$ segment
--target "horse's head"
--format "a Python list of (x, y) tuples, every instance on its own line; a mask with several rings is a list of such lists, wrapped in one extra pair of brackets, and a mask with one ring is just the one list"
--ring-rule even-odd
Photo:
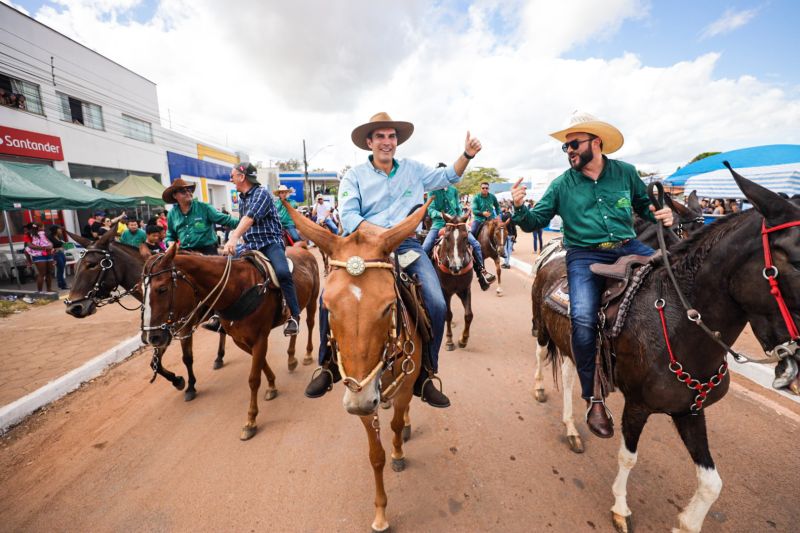
[(507, 225), (511, 219), (509, 219), (503, 222), (498, 219), (493, 219), (488, 222), (492, 245), (496, 250), (499, 257), (504, 258), (506, 257), (505, 248), (505, 242), (508, 234)]
[(95, 242), (72, 234), (69, 235), (75, 240), (86, 247), (81, 259), (78, 263), (68, 298), (64, 301), (67, 313), (77, 318), (83, 318), (94, 314), (99, 303), (109, 298), (111, 294), (119, 285), (119, 277), (115, 271), (115, 265), (110, 246), (116, 236), (116, 228), (108, 231)]
[(443, 213), (443, 217), (446, 223), (443, 229), (443, 234), (438, 246), (436, 256), (437, 254), (439, 264), (447, 268), (452, 274), (456, 275), (462, 272), (472, 262), (471, 247), (468, 240), (469, 230), (466, 223), (468, 216), (450, 216)]
[(797, 331), (800, 326), (800, 205), (750, 181), (735, 172), (726, 162), (739, 187), (763, 218), (757, 222), (759, 231), (745, 242), (740, 239), (732, 245), (748, 254), (748, 259), (738, 268), (731, 285), (733, 296), (745, 314), (755, 334), (765, 351), (771, 355), (793, 355), (800, 358), (800, 336)]
[(169, 344), (174, 333), (183, 327), (183, 318), (190, 314), (196, 300), (193, 287), (182, 272), (174, 264), (179, 244), (173, 243), (164, 254), (155, 255), (146, 259), (142, 273), (142, 289), (143, 293), (141, 322), (142, 342), (153, 346), (164, 348)]
[(380, 401), (381, 393), (381, 377), (386, 359), (394, 348), (393, 338), (398, 311), (393, 268), (388, 256), (404, 239), (413, 235), (415, 229), (420, 223), (431, 200), (427, 204), (390, 229), (361, 228), (347, 237), (340, 237), (303, 217), (284, 200), (284, 204), (301, 233), (305, 235), (330, 257), (333, 268), (327, 279), (322, 303), (328, 310), (334, 350), (346, 387), (343, 403), (348, 413), (364, 416), (374, 413)]
[(675, 233), (680, 239), (684, 239), (704, 226), (704, 219), (701, 206), (697, 198), (696, 191), (692, 191), (688, 197), (685, 205), (679, 201), (675, 200), (669, 195), (665, 195), (665, 202), (673, 211), (677, 215), (673, 227)]

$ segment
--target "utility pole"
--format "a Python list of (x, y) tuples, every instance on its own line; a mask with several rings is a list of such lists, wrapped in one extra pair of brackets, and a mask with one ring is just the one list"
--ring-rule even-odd
[[(310, 191), (310, 186), (308, 183), (308, 166), (306, 150), (306, 143), (304, 138), (303, 140), (303, 153), (304, 175), (304, 199), (308, 199), (308, 196), (306, 192), (307, 186)], [(309, 201), (309, 205), (311, 205), (311, 201)]]

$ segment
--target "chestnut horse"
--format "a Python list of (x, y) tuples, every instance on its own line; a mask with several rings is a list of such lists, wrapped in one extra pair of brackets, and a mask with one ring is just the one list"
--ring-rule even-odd
[[(224, 318), (244, 305), (240, 299), (249, 290), (264, 282), (262, 275), (248, 260), (226, 257), (184, 255), (176, 254), (178, 245), (172, 244), (165, 253), (150, 257), (145, 262), (142, 274), (143, 299), (142, 324), (142, 341), (162, 350), (166, 348), (173, 337), (183, 338), (191, 335), (198, 322), (205, 320), (212, 310), (220, 313), (220, 321), (226, 332), (241, 349), (252, 355), (249, 379), (251, 394), (247, 420), (241, 432), (241, 440), (250, 439), (256, 432), (256, 417), (258, 413), (258, 392), (262, 370), (268, 381), (265, 401), (276, 398), (275, 376), (267, 362), (268, 337), (271, 329), (280, 325), (288, 318), (282, 308), (282, 296), (279, 289), (269, 288), (261, 299), (254, 301), (252, 312), (233, 321)], [(310, 361), (313, 348), (312, 335), (320, 286), (318, 267), (313, 255), (301, 247), (286, 248), (286, 255), (294, 264), (293, 276), (300, 308), (305, 309), (308, 332), (306, 359)], [(295, 336), (290, 340), (289, 371), (298, 366), (294, 354)]]
[(380, 440), (380, 427), (377, 409), (379, 402), (393, 400), (394, 412), (391, 422), (393, 433), (392, 468), (399, 473), (405, 466), (403, 443), (410, 435), (409, 407), (414, 383), (421, 370), (421, 337), (411, 321), (395, 286), (395, 268), (390, 259), (390, 253), (406, 238), (413, 234), (426, 212), (429, 202), (389, 230), (359, 230), (346, 237), (339, 237), (305, 218), (283, 202), (299, 229), (318, 245), (330, 258), (332, 269), (327, 279), (323, 301), (330, 314), (331, 346), (346, 387), (343, 402), (346, 412), (359, 416), (366, 432), (376, 488), (375, 518), (372, 524), (373, 531), (382, 532), (389, 528), (385, 512), (387, 501), (383, 477), (386, 456)]
[(471, 285), (473, 277), (473, 266), (472, 247), (468, 242), (469, 229), (467, 225), (468, 216), (452, 216), (442, 213), (446, 224), (442, 231), (442, 236), (438, 244), (433, 251), (434, 261), (447, 306), (446, 323), (446, 350), (451, 351), (456, 348), (453, 342), (451, 325), (453, 315), (451, 307), (451, 300), (454, 293), (458, 296), (464, 308), (464, 330), (458, 344), (460, 348), (465, 348), (468, 342), (473, 313), (471, 307)]
[(507, 225), (511, 219), (502, 222), (498, 219), (489, 219), (481, 227), (478, 234), (477, 239), (481, 245), (481, 249), (484, 260), (492, 259), (495, 265), (497, 284), (496, 292), (497, 296), (502, 296), (503, 292), (501, 285), (501, 280), (502, 270), (500, 264), (500, 260), (505, 258), (505, 242), (508, 235)]
[[(112, 228), (95, 242), (71, 233), (70, 237), (87, 249), (78, 263), (69, 296), (65, 301), (67, 313), (77, 318), (84, 318), (95, 313), (98, 307), (119, 301), (122, 296), (129, 294), (141, 302), (142, 294), (139, 286), (144, 261), (138, 249), (115, 241), (116, 228)], [(184, 393), (184, 401), (192, 401), (196, 396), (196, 380), (193, 370), (193, 347), (192, 336), (181, 339), (182, 358), (188, 374), (188, 387)], [(151, 365), (154, 372), (168, 380), (179, 391), (186, 387), (186, 379), (167, 370), (161, 364), (162, 351), (156, 350)], [(221, 368), (224, 362), (226, 335), (224, 331), (220, 331), (217, 355), (212, 366), (215, 370)], [(114, 294), (121, 286), (125, 292), (121, 294)]]
[[(731, 215), (704, 227), (689, 238), (672, 248), (669, 259), (675, 282), (665, 266), (657, 266), (644, 281), (632, 303), (625, 327), (614, 341), (616, 357), (615, 380), (625, 399), (622, 421), (622, 441), (618, 456), (619, 471), (612, 487), (615, 502), (612, 508), (613, 523), (618, 531), (631, 531), (631, 511), (627, 503), (627, 479), (636, 462), (639, 437), (650, 415), (663, 414), (670, 416), (696, 467), (697, 487), (695, 494), (678, 517), (680, 532), (699, 532), (706, 516), (721, 491), (722, 482), (709, 450), (705, 419), (706, 408), (723, 398), (729, 386), (726, 355), (748, 321), (768, 357), (758, 363), (783, 357), (800, 357), (800, 335), (797, 330), (800, 314), (800, 206), (732, 172), (738, 185), (755, 209)], [(552, 321), (543, 312), (538, 333), (539, 344), (548, 346), (548, 356), (555, 361), (559, 352), (566, 358), (571, 357), (569, 327), (551, 328)], [(539, 274), (545, 280), (545, 268), (564, 268), (555, 264), (545, 266)]]

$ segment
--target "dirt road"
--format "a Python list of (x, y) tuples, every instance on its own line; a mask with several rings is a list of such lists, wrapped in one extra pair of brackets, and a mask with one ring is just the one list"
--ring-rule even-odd
[[(373, 517), (373, 481), (361, 422), (343, 411), (341, 385), (321, 400), (307, 400), (302, 393), (314, 367), (300, 367), (292, 375), (286, 370), (285, 339), (273, 331), (269, 360), (278, 377), (279, 398), (260, 404), (258, 433), (250, 442), (237, 438), (247, 412), (249, 358), (229, 341), (225, 367), (211, 371), (217, 336), (201, 330), (195, 344), (199, 396), (190, 404), (162, 378), (150, 386), (149, 353), (135, 356), (19, 426), (0, 441), (0, 529), (7, 531), (368, 531)], [(438, 411), (416, 401), (412, 404), (412, 437), (406, 447), (408, 467), (402, 474), (386, 469), (389, 520), (394, 532), (443, 531), (610, 531), (611, 483), (617, 470), (618, 438), (603, 441), (591, 436), (581, 421), (578, 425), (588, 448), (582, 456), (569, 452), (562, 436), (561, 398), (548, 379), (549, 402), (539, 405), (532, 400), (533, 340), (530, 336), (529, 280), (515, 271), (505, 271), (503, 299), (490, 292), (474, 294), (473, 336), (467, 349), (442, 353), (441, 371), (453, 407)], [(731, 394), (708, 412), (711, 449), (725, 485), (704, 526), (707, 532), (793, 531), (800, 520), (795, 459), (800, 428), (800, 408), (735, 376)], [(638, 464), (631, 474), (628, 491), (637, 531), (664, 531), (676, 524), (678, 510), (687, 503), (695, 488), (695, 470), (669, 419), (661, 416), (652, 418), (642, 437)], [(169, 347), (164, 363), (184, 374), (177, 345)], [(616, 393), (609, 404), (617, 415), (621, 414), (622, 398)], [(388, 428), (388, 412), (382, 412), (383, 427)], [(383, 442), (389, 445), (390, 432), (384, 429)]]

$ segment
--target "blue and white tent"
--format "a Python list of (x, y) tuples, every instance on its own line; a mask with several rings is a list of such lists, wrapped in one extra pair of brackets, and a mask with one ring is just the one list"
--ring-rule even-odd
[(699, 197), (716, 198), (745, 198), (739, 189), (728, 170), (721, 163), (727, 160), (739, 174), (773, 191), (785, 193), (790, 196), (800, 193), (800, 145), (767, 145), (730, 151), (706, 158), (686, 166), (670, 176), (665, 182), (675, 186), (684, 186), (685, 190), (696, 190)]

